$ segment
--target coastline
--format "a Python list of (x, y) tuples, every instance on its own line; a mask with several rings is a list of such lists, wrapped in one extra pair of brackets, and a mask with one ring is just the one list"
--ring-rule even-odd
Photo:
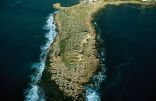
[[(53, 101), (64, 101), (68, 100), (71, 101), (72, 99), (72, 97), (65, 96), (64, 92), (62, 92), (59, 88), (59, 87), (56, 83), (55, 81), (51, 80), (51, 73), (48, 68), (50, 65), (49, 66), (50, 62), (49, 61), (50, 57), (49, 52), (50, 54), (50, 49), (47, 50), (49, 51), (46, 58), (45, 68), (42, 74), (41, 81), (37, 84), (44, 89), (44, 92), (45, 96), (44, 96), (46, 101), (52, 100)], [(58, 27), (55, 20), (55, 16), (57, 13), (58, 12), (54, 13), (54, 23), (56, 27), (55, 32), (57, 32), (57, 34), (50, 46), (51, 48), (57, 40), (57, 35), (58, 37), (59, 30), (57, 29)]]
[[(48, 61), (47, 67), (44, 71), (43, 75), (46, 75), (48, 71), (49, 72), (50, 82), (51, 80), (53, 85), (57, 86), (56, 91), (60, 92), (61, 96), (67, 97), (71, 97), (72, 100), (85, 100), (84, 95), (85, 95), (84, 88), (83, 86), (89, 82), (97, 71), (98, 71), (99, 67), (100, 61), (97, 55), (98, 54), (98, 50), (96, 44), (96, 36), (97, 34), (94, 26), (92, 22), (102, 9), (103, 9), (108, 5), (132, 4), (151, 5), (151, 4), (144, 3), (139, 1), (124, 1), (106, 2), (102, 0), (98, 0), (101, 2), (96, 3), (90, 5), (81, 3), (77, 5), (70, 7), (64, 7), (54, 16), (57, 28), (58, 35), (56, 37), (49, 50), (47, 61)], [(74, 50), (70, 49), (66, 50), (66, 48), (69, 48), (74, 47), (74, 49), (76, 44), (72, 45), (72, 41), (74, 44), (75, 40), (69, 38), (73, 35), (76, 35), (72, 33), (80, 34), (78, 37), (81, 39), (77, 41), (78, 45), (81, 44), (81, 41), (86, 42), (88, 39), (84, 40), (85, 36), (89, 34), (89, 38), (89, 42), (93, 42), (86, 47), (81, 50), (76, 50), (76, 53)], [(88, 17), (83, 17), (86, 19), (81, 23), (73, 22), (68, 21), (70, 20), (72, 21), (72, 17), (74, 16), (77, 20), (81, 21), (82, 19), (78, 18), (81, 17), (81, 13), (78, 15), (76, 14), (71, 17), (70, 13), (74, 14), (72, 10), (79, 9), (79, 6), (82, 10), (85, 9), (87, 10)], [(82, 29), (81, 28), (77, 30), (72, 32), (71, 30), (76, 30), (73, 28), (77, 28), (76, 24), (81, 25), (86, 28)], [(82, 50), (85, 48), (87, 52), (87, 47), (88, 48), (95, 51), (91, 51), (89, 55), (87, 54), (89, 53), (86, 52), (82, 54)], [(93, 66), (87, 66), (86, 67), (86, 62), (87, 64), (93, 63)], [(69, 15), (65, 18), (61, 18), (63, 13), (64, 14), (63, 16)], [(86, 74), (80, 72), (85, 71), (85, 73), (90, 75), (84, 75)], [(73, 63), (74, 66), (70, 66), (71, 64), (69, 63)], [(65, 22), (69, 22), (67, 26)], [(75, 74), (79, 76), (75, 78)], [(68, 29), (62, 29), (66, 27)], [(70, 31), (70, 35), (68, 37), (68, 35)], [(63, 45), (60, 45), (62, 41)], [(84, 62), (81, 62), (82, 58)], [(80, 61), (80, 63), (77, 63), (77, 61)], [(86, 23), (85, 26), (82, 24)], [(85, 57), (81, 55), (86, 55)], [(44, 83), (48, 81), (44, 81), (43, 81)], [(91, 57), (88, 56), (91, 54)], [(74, 72), (79, 71), (76, 73)], [(78, 13), (77, 10), (76, 13)], [(86, 69), (89, 68), (89, 70)], [(82, 65), (84, 64), (85, 66)], [(70, 75), (67, 74), (72, 74)], [(66, 99), (61, 99), (64, 100)], [(44, 80), (44, 76), (43, 79)]]

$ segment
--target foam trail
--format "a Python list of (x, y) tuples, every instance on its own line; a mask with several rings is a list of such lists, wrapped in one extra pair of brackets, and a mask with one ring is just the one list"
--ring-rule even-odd
[(45, 25), (44, 29), (48, 31), (48, 33), (45, 33), (46, 43), (45, 45), (41, 46), (41, 48), (40, 61), (38, 63), (34, 63), (34, 66), (33, 64), (32, 69), (36, 70), (35, 71), (34, 74), (31, 75), (31, 81), (29, 85), (30, 86), (25, 92), (25, 101), (45, 101), (43, 90), (39, 87), (37, 83), (38, 83), (41, 78), (42, 74), (42, 71), (43, 73), (45, 67), (46, 57), (48, 53), (48, 50), (51, 44), (56, 36), (57, 33), (55, 29), (56, 29), (56, 27), (54, 21), (54, 14), (50, 14), (48, 18), (47, 19), (46, 25)]
[(105, 76), (104, 72), (105, 74), (105, 70), (103, 66), (102, 69), (98, 74), (94, 76), (92, 80), (92, 84), (90, 84), (85, 87), (86, 89), (86, 101), (102, 101), (100, 99), (100, 95), (99, 91), (101, 82), (106, 78), (106, 74)]
[[(106, 71), (106, 67), (104, 63), (105, 61), (105, 55), (104, 51), (106, 50), (102, 49), (101, 49), (99, 54), (98, 55), (99, 60), (100, 58), (101, 69), (97, 74), (93, 76), (92, 81), (93, 82), (85, 87), (86, 93), (86, 101), (101, 101), (100, 98), (100, 92), (99, 94), (100, 84), (101, 84), (104, 79), (105, 81), (106, 76), (105, 71)], [(98, 39), (100, 42), (101, 38), (100, 40), (100, 35), (98, 35), (97, 37), (97, 41)]]

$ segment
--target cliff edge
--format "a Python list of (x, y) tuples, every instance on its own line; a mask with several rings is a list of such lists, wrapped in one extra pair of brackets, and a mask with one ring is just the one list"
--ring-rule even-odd
[(100, 68), (99, 63), (99, 59), (97, 58), (96, 39), (96, 32), (92, 23), (95, 14), (101, 9), (105, 7), (105, 5), (109, 4), (113, 4), (132, 3), (140, 4), (140, 1), (122, 1), (108, 2), (104, 0), (81, 0), (80, 4), (69, 7), (61, 7), (59, 3), (55, 4), (54, 5), (55, 8), (60, 10), (55, 16), (55, 20), (57, 27), (58, 34), (55, 40), (52, 44), (49, 50), (48, 60), (48, 66), (47, 71), (51, 74), (50, 79), (55, 82), (59, 89), (60, 90), (67, 96), (72, 97), (73, 100), (86, 100), (79, 96), (85, 95), (84, 89), (84, 85), (90, 81), (96, 71)]

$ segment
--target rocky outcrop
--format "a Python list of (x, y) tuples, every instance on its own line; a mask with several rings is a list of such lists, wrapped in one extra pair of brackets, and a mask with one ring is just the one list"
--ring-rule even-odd
[(54, 7), (60, 10), (55, 16), (55, 20), (57, 27), (58, 34), (55, 40), (51, 46), (49, 50), (48, 62), (48, 66), (47, 70), (49, 71), (51, 75), (50, 79), (55, 82), (58, 87), (65, 95), (73, 98), (73, 100), (86, 100), (81, 96), (85, 94), (84, 89), (84, 85), (90, 81), (93, 76), (99, 68), (99, 59), (97, 58), (96, 39), (96, 33), (94, 28), (92, 24), (92, 21), (95, 14), (101, 9), (105, 7), (105, 5), (110, 4), (116, 4), (116, 5), (124, 3), (134, 3), (138, 4), (141, 2), (135, 1), (125, 1), (107, 2), (104, 0), (92, 0), (88, 2), (81, 2), (80, 4), (70, 7), (61, 7), (60, 4), (54, 4)]
[(99, 61), (97, 57), (97, 52), (95, 44), (96, 44), (96, 39), (95, 41), (96, 34), (93, 26), (91, 22), (92, 20), (92, 15), (96, 10), (96, 7), (99, 7), (95, 5), (93, 9), (90, 5), (86, 5), (80, 4), (75, 6), (74, 6), (59, 10), (61, 11), (55, 15), (55, 20), (57, 25), (58, 35), (52, 45), (50, 49), (49, 56), (50, 56), (49, 61), (49, 65), (48, 69), (52, 75), (51, 76), (51, 80), (55, 81), (57, 85), (58, 85), (60, 90), (64, 92), (66, 96), (70, 96), (74, 98), (72, 99), (75, 100), (80, 99), (81, 94), (85, 94), (83, 85), (89, 82), (95, 72), (97, 71), (98, 67)]

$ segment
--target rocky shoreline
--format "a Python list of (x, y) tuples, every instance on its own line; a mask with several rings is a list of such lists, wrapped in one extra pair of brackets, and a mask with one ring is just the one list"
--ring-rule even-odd
[(60, 10), (55, 16), (55, 20), (57, 28), (58, 34), (55, 39), (50, 48), (47, 60), (47, 67), (43, 73), (41, 85), (45, 89), (47, 100), (49, 99), (56, 101), (67, 101), (65, 100), (74, 101), (84, 101), (86, 100), (85, 96), (84, 85), (88, 83), (94, 75), (100, 68), (100, 61), (97, 55), (98, 53), (97, 47), (96, 44), (96, 31), (92, 22), (93, 21), (95, 16), (105, 7), (109, 4), (112, 5), (118, 5), (127, 3), (128, 4), (140, 4), (147, 5), (147, 3), (143, 3), (139, 1), (115, 1), (109, 2), (102, 0), (93, 0), (93, 2), (80, 2), (80, 4), (75, 5), (71, 7), (62, 7), (58, 4), (54, 5), (55, 7), (56, 8)]

